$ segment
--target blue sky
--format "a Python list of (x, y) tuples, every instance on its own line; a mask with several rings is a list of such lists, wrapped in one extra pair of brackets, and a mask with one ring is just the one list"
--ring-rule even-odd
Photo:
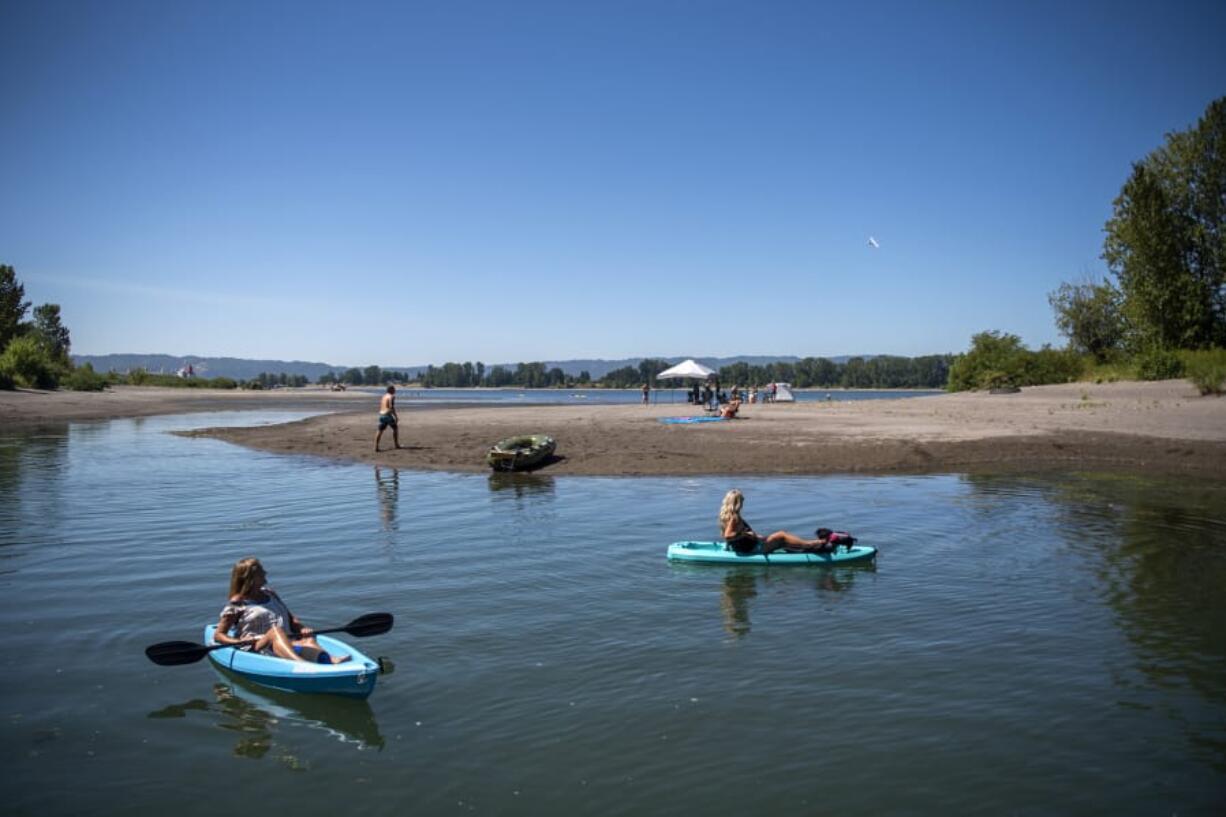
[(963, 351), (975, 331), (1001, 328), (1030, 344), (1059, 343), (1046, 295), (1061, 283), (1103, 272), (1100, 232), (1131, 163), (1161, 144), (1164, 133), (1189, 127), (1226, 87), (1226, 3), (1104, 3), (530, 2), (334, 3), (0, 2), (0, 263), (12, 264), (34, 303), (60, 302), (77, 353), (144, 352), (317, 360), (346, 365), (645, 356), (920, 354)]

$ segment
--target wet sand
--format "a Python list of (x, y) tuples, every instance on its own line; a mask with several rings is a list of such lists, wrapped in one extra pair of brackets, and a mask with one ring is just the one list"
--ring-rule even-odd
[(1025, 470), (1100, 470), (1226, 477), (1226, 400), (1200, 396), (1186, 380), (1152, 383), (1076, 384), (1028, 388), (1012, 396), (969, 393), (900, 399), (743, 406), (740, 420), (694, 425), (664, 425), (658, 418), (699, 414), (688, 404), (437, 407), (401, 406), (401, 450), (393, 450), (390, 431), (384, 435), (382, 453), (373, 450), (377, 396), (368, 393), (299, 389), (247, 392), (127, 387), (101, 393), (0, 392), (0, 427), (18, 429), (70, 421), (184, 412), (250, 409), (338, 412), (283, 425), (191, 432), (263, 450), (430, 470), (483, 472), (485, 450), (500, 438), (523, 433), (547, 433), (558, 441), (557, 457), (538, 471), (543, 474), (632, 475), (883, 473)]

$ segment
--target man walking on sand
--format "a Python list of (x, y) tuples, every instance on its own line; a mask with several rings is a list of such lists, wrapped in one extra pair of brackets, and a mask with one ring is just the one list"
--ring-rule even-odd
[(386, 394), (382, 396), (379, 409), (378, 428), (375, 444), (375, 451), (379, 452), (379, 446), (382, 435), (389, 425), (392, 429), (395, 448), (400, 449), (398, 434), (398, 417), (395, 405), (395, 387), (389, 385)]

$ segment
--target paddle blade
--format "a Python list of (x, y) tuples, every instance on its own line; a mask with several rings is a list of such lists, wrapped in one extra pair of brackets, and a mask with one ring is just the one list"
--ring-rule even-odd
[(353, 620), (350, 624), (343, 628), (343, 632), (356, 637), (364, 637), (382, 634), (387, 632), (392, 628), (394, 621), (393, 615), (389, 613), (370, 613)]
[(200, 660), (210, 651), (209, 647), (196, 643), (184, 641), (172, 641), (159, 643), (148, 647), (145, 652), (147, 656), (153, 663), (165, 666), (173, 666), (194, 663)]

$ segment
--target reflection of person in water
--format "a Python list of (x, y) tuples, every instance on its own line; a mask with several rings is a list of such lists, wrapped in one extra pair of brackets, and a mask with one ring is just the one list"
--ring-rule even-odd
[(383, 531), (390, 531), (396, 529), (399, 482), (399, 474), (398, 469), (392, 468), (386, 470), (377, 464), (374, 468)]
[(721, 605), (724, 629), (731, 635), (738, 637), (745, 635), (750, 631), (749, 600), (757, 595), (756, 586), (756, 577), (750, 571), (731, 570), (725, 576), (722, 588)]
[(817, 583), (818, 590), (839, 593), (850, 588), (850, 575), (846, 581), (840, 581), (833, 570), (822, 570)]
[(221, 711), (233, 719), (233, 724), (222, 724), (223, 728), (232, 729), (242, 735), (235, 745), (234, 752), (235, 756), (258, 759), (264, 756), (272, 746), (273, 741), (270, 727), (276, 722), (275, 717), (261, 709), (250, 704), (235, 695), (227, 685), (218, 683), (214, 685), (214, 693)]

